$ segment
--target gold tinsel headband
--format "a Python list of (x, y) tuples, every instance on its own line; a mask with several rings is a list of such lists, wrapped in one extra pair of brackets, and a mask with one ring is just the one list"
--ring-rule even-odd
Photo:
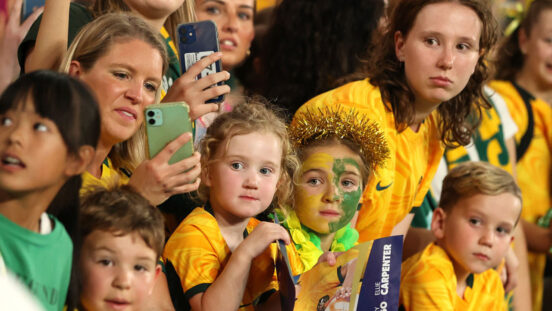
[(308, 109), (304, 112), (297, 114), (289, 128), (289, 132), (290, 138), (295, 147), (300, 147), (308, 145), (316, 141), (321, 141), (330, 138), (346, 139), (359, 146), (362, 159), (365, 161), (368, 168), (373, 171), (378, 167), (382, 166), (390, 154), (384, 134), (377, 124), (364, 115), (359, 114), (355, 109), (348, 109), (337, 107), (332, 108), (326, 107), (313, 110)]

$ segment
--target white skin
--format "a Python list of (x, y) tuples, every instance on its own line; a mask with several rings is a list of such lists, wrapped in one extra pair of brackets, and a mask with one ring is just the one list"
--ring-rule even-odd
[(196, 0), (196, 13), (198, 20), (212, 20), (216, 23), (218, 30), (221, 51), (223, 52), (222, 63), (224, 69), (230, 70), (245, 60), (255, 34), (253, 22), (254, 10), (254, 0)]
[[(103, 56), (99, 58), (89, 70), (85, 70), (78, 61), (71, 61), (70, 74), (78, 77), (92, 89), (97, 94), (102, 120), (100, 138), (94, 159), (88, 168), (89, 172), (98, 178), (101, 176), (102, 163), (109, 153), (114, 145), (128, 139), (138, 131), (144, 119), (143, 112), (145, 107), (155, 102), (155, 94), (161, 83), (162, 69), (162, 60), (158, 51), (145, 42), (137, 39), (131, 39), (118, 43), (114, 43)], [(177, 150), (191, 139), (191, 135), (187, 133), (182, 135), (170, 143), (154, 158), (143, 162), (134, 171), (129, 183), (133, 187), (153, 204), (158, 205), (172, 195), (191, 191), (197, 189), (199, 182), (197, 178), (200, 172), (198, 152), (188, 158), (173, 164), (169, 166), (168, 161)], [(150, 59), (150, 62), (136, 62), (135, 59)]]
[(7, 12), (0, 12), (0, 89), (0, 93), (14, 80), (19, 76), (20, 68), (17, 59), (17, 53), (18, 47), (31, 26), (41, 13), (43, 8), (36, 9), (22, 24), (20, 19), (23, 0), (8, 0), (6, 4)]
[(510, 244), (513, 240), (514, 230), (521, 211), (521, 202), (516, 196), (510, 193), (502, 193), (495, 196), (480, 194), (462, 198), (446, 212), (441, 208), (435, 210), (432, 221), (431, 228), (436, 238), (436, 244), (442, 247), (447, 253), (453, 264), (457, 280), (457, 295), (463, 297), (468, 275), (472, 273), (480, 273), (498, 266), (510, 248)]
[(524, 63), (522, 68), (516, 77), (516, 82), (538, 98), (543, 99), (552, 105), (552, 9), (548, 9), (541, 12), (532, 26), (530, 33), (526, 33), (526, 30), (521, 29), (519, 33), (519, 45), (524, 57)]
[[(254, 132), (243, 135), (236, 135), (221, 143), (214, 156), (214, 160), (204, 173), (205, 184), (209, 187), (211, 204), (216, 219), (222, 234), (232, 253), (224, 268), (217, 278), (204, 293), (197, 294), (189, 300), (192, 310), (237, 310), (241, 303), (253, 259), (263, 253), (272, 242), (281, 239), (287, 244), (291, 242), (288, 233), (284, 228), (273, 223), (261, 222), (244, 240), (243, 232), (251, 218), (268, 208), (276, 191), (281, 174), (282, 144), (280, 139), (271, 133)], [(279, 305), (277, 300), (267, 301), (266, 305)], [(223, 146), (228, 146), (225, 151)]]
[[(404, 63), (406, 79), (415, 96), (415, 114), (413, 122), (409, 125), (410, 129), (416, 132), (424, 119), (438, 107), (441, 102), (449, 100), (460, 93), (466, 85), (474, 71), (479, 57), (482, 52), (479, 47), (479, 43), (482, 27), (482, 23), (478, 16), (472, 9), (455, 2), (441, 2), (427, 5), (419, 11), (411, 29), (406, 36), (399, 31), (395, 32), (395, 51), (397, 59)], [(409, 214), (393, 228), (392, 235), (406, 235), (414, 215)]]
[[(25, 62), (25, 72), (43, 69), (56, 70), (64, 55), (67, 45), (67, 35), (69, 24), (69, 10), (70, 0), (48, 0), (45, 6), (40, 28), (36, 40), (35, 46), (29, 49)], [(219, 110), (217, 104), (205, 104), (206, 100), (231, 92), (230, 88), (226, 85), (209, 88), (206, 87), (227, 80), (230, 76), (228, 72), (224, 71), (196, 80), (195, 78), (202, 70), (222, 57), (222, 54), (213, 54), (196, 63), (190, 69), (174, 82), (162, 101), (167, 102), (185, 101), (190, 106), (190, 116), (193, 121), (207, 113)], [(141, 18), (156, 31), (160, 31), (167, 18), (182, 4), (182, 0), (161, 1), (147, 0), (129, 0), (125, 2), (133, 12)]]
[(87, 311), (114, 310), (142, 310), (143, 305), (148, 301), (154, 287), (155, 282), (161, 272), (161, 268), (157, 263), (157, 257), (154, 250), (149, 247), (137, 232), (122, 235), (112, 232), (100, 230), (95, 230), (84, 238), (81, 254), (79, 260), (82, 287), (80, 300)]
[(34, 232), (38, 232), (40, 215), (45, 212), (49, 205), (65, 182), (72, 176), (82, 173), (92, 158), (94, 151), (91, 146), (84, 146), (79, 149), (78, 154), (70, 154), (56, 125), (52, 120), (42, 117), (36, 113), (33, 104), (28, 102), (15, 109), (9, 110), (0, 116), (0, 213), (18, 225)]

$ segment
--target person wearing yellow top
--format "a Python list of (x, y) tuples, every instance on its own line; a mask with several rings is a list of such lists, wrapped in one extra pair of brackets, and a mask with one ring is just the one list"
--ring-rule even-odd
[[(196, 208), (177, 228), (165, 248), (164, 253), (167, 277), (176, 309), (182, 310), (186, 304), (187, 300), (196, 294), (205, 292), (207, 288), (214, 283), (232, 254), (221, 232), (210, 205), (206, 204), (205, 208)], [(252, 261), (248, 280), (240, 306), (245, 310), (252, 310), (255, 304), (262, 303), (270, 294), (279, 289), (274, 263), (278, 251), (276, 244), (274, 242)], [(302, 265), (293, 247), (290, 243), (286, 248), (294, 275), (302, 273)], [(252, 217), (243, 232), (244, 238), (248, 236), (261, 222)]]
[(317, 110), (310, 110), (296, 117), (296, 121), (289, 129), (289, 134), (302, 163), (296, 181), (292, 208), (286, 211), (282, 224), (289, 232), (306, 270), (312, 269), (324, 251), (345, 252), (355, 245), (358, 239), (358, 232), (349, 225), (357, 210), (364, 186), (376, 168), (384, 165), (390, 154), (383, 133), (368, 117), (358, 118), (359, 110), (342, 107), (327, 107)]
[(396, 234), (406, 234), (413, 215), (408, 214), (412, 208), (421, 204), (443, 152), (443, 144), (468, 144), (473, 128), (468, 122), (468, 116), (479, 115), (480, 106), (487, 102), (483, 96), (482, 84), (488, 74), (483, 59), (495, 40), (494, 21), (490, 9), (483, 1), (471, 0), (457, 2), (412, 0), (398, 3), (391, 17), (386, 31), (381, 39), (382, 47), (376, 50), (368, 63), (368, 79), (351, 83), (322, 94), (312, 99), (300, 108), (297, 113), (323, 106), (343, 105), (357, 108), (361, 114), (369, 117), (384, 131), (391, 155), (384, 168), (378, 170), (366, 186), (362, 196), (363, 204), (359, 212), (356, 227), (360, 235), (359, 242)]
[[(267, 210), (271, 204), (280, 208), (288, 202), (291, 191), (291, 177), (298, 165), (289, 140), (285, 123), (259, 99), (252, 99), (238, 105), (231, 111), (217, 117), (200, 143), (202, 171), (202, 183), (199, 190), (200, 197), (206, 202), (205, 210), (197, 209), (186, 218), (170, 237), (165, 247), (164, 258), (173, 266), (182, 286), (180, 292), (171, 297), (185, 297), (183, 302), (176, 301), (178, 310), (251, 310), (264, 306), (280, 306), (279, 291), (274, 290), (262, 296), (272, 285), (275, 269), (273, 242), (281, 240), (290, 245), (290, 237), (286, 230), (278, 224), (253, 220), (255, 216)], [(261, 263), (262, 268), (250, 271)], [(300, 266), (294, 273), (302, 273)], [(294, 252), (293, 245), (288, 251)]]
[(533, 311), (541, 310), (543, 297), (543, 279), (546, 261), (546, 255), (552, 246), (552, 228), (541, 228), (536, 224), (539, 218), (545, 215), (552, 207), (552, 72), (550, 68), (550, 57), (552, 53), (552, 44), (550, 44), (550, 36), (552, 32), (552, 0), (534, 0), (526, 11), (525, 16), (516, 30), (508, 36), (498, 50), (495, 81), (489, 84), (504, 98), (512, 116), (519, 129), (516, 135), (517, 177), (523, 196), (522, 226), (527, 239), (532, 288)]
[(493, 268), (499, 265), (508, 251), (521, 211), (521, 191), (510, 174), (502, 169), (485, 162), (465, 162), (452, 169), (444, 179), (440, 205), (435, 211), (432, 219), (431, 228), (436, 240), (420, 252), (406, 260), (402, 265), (399, 304), (403, 310), (505, 310), (504, 289), (498, 273)]

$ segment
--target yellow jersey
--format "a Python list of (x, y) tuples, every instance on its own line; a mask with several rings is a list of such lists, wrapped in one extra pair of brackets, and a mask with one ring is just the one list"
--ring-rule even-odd
[[(517, 181), (522, 193), (523, 202), (521, 217), (528, 222), (536, 223), (538, 218), (543, 216), (552, 206), (551, 194), (552, 160), (552, 106), (542, 100), (535, 98), (524, 90), (519, 91), (510, 81), (493, 81), (489, 85), (500, 94), (505, 100), (512, 117), (517, 125), (519, 130), (515, 137), (517, 147), (521, 146), (526, 132), (532, 128), (533, 134), (525, 153), (516, 161)], [(532, 291), (533, 310), (541, 310), (543, 286), (543, 277), (546, 260), (546, 254), (528, 253), (528, 259), (530, 268)], [(532, 111), (532, 127), (529, 121)], [(530, 105), (531, 111), (529, 111), (526, 102)]]
[(298, 110), (297, 114), (310, 110), (332, 105), (342, 105), (354, 108), (361, 114), (366, 115), (383, 130), (390, 152), (390, 156), (383, 167), (379, 168), (368, 182), (361, 198), (362, 206), (359, 211), (356, 228), (359, 232), (359, 242), (364, 242), (391, 235), (392, 230), (413, 208), (421, 205), (444, 151), (440, 138), (440, 131), (438, 127), (438, 115), (436, 111), (426, 118), (415, 133), (409, 126), (402, 132), (396, 131), (394, 113), (387, 109), (382, 100), (379, 88), (371, 85), (367, 79), (350, 83), (322, 94), (310, 100)]
[(118, 185), (123, 185), (127, 184), (129, 180), (129, 176), (123, 173), (118, 171), (113, 168), (111, 160), (108, 157), (102, 164), (101, 176), (102, 177), (98, 178), (86, 171), (81, 175), (82, 179), (82, 185), (80, 191), (80, 195), (85, 194), (89, 188), (94, 187), (100, 187), (109, 188), (114, 182)]
[[(170, 287), (181, 287), (182, 291), (178, 300), (187, 302), (196, 294), (205, 292), (210, 285), (215, 281), (226, 265), (231, 255), (231, 251), (228, 247), (210, 207), (196, 208), (187, 216), (170, 237), (165, 247), (163, 256), (167, 267), (167, 276)], [(278, 289), (278, 284), (275, 266), (275, 260), (278, 252), (276, 243), (272, 243), (261, 255), (255, 258), (252, 264), (243, 298), (239, 310), (254, 310), (254, 305)], [(291, 243), (287, 248), (290, 264), (294, 275), (302, 272), (301, 263)], [(261, 222), (251, 217), (244, 233), (244, 237), (249, 233)], [(173, 277), (169, 275), (172, 270), (177, 274), (180, 284), (170, 284)]]
[(409, 258), (402, 264), (399, 300), (400, 310), (415, 310), (464, 311), (487, 310), (505, 310), (504, 289), (498, 273), (493, 268), (478, 274), (470, 274), (463, 298), (456, 293), (457, 281), (452, 262), (443, 248), (431, 243), (424, 250)]

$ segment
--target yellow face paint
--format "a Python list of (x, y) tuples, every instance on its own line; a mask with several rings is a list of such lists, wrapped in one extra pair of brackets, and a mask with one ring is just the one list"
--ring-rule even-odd
[(362, 180), (359, 167), (359, 157), (346, 147), (339, 145), (340, 149), (335, 146), (322, 147), (318, 147), (322, 152), (313, 152), (303, 163), (300, 180), (295, 196), (295, 209), (298, 217), (303, 225), (318, 233), (323, 234), (334, 232), (347, 225), (354, 215), (362, 190)]

